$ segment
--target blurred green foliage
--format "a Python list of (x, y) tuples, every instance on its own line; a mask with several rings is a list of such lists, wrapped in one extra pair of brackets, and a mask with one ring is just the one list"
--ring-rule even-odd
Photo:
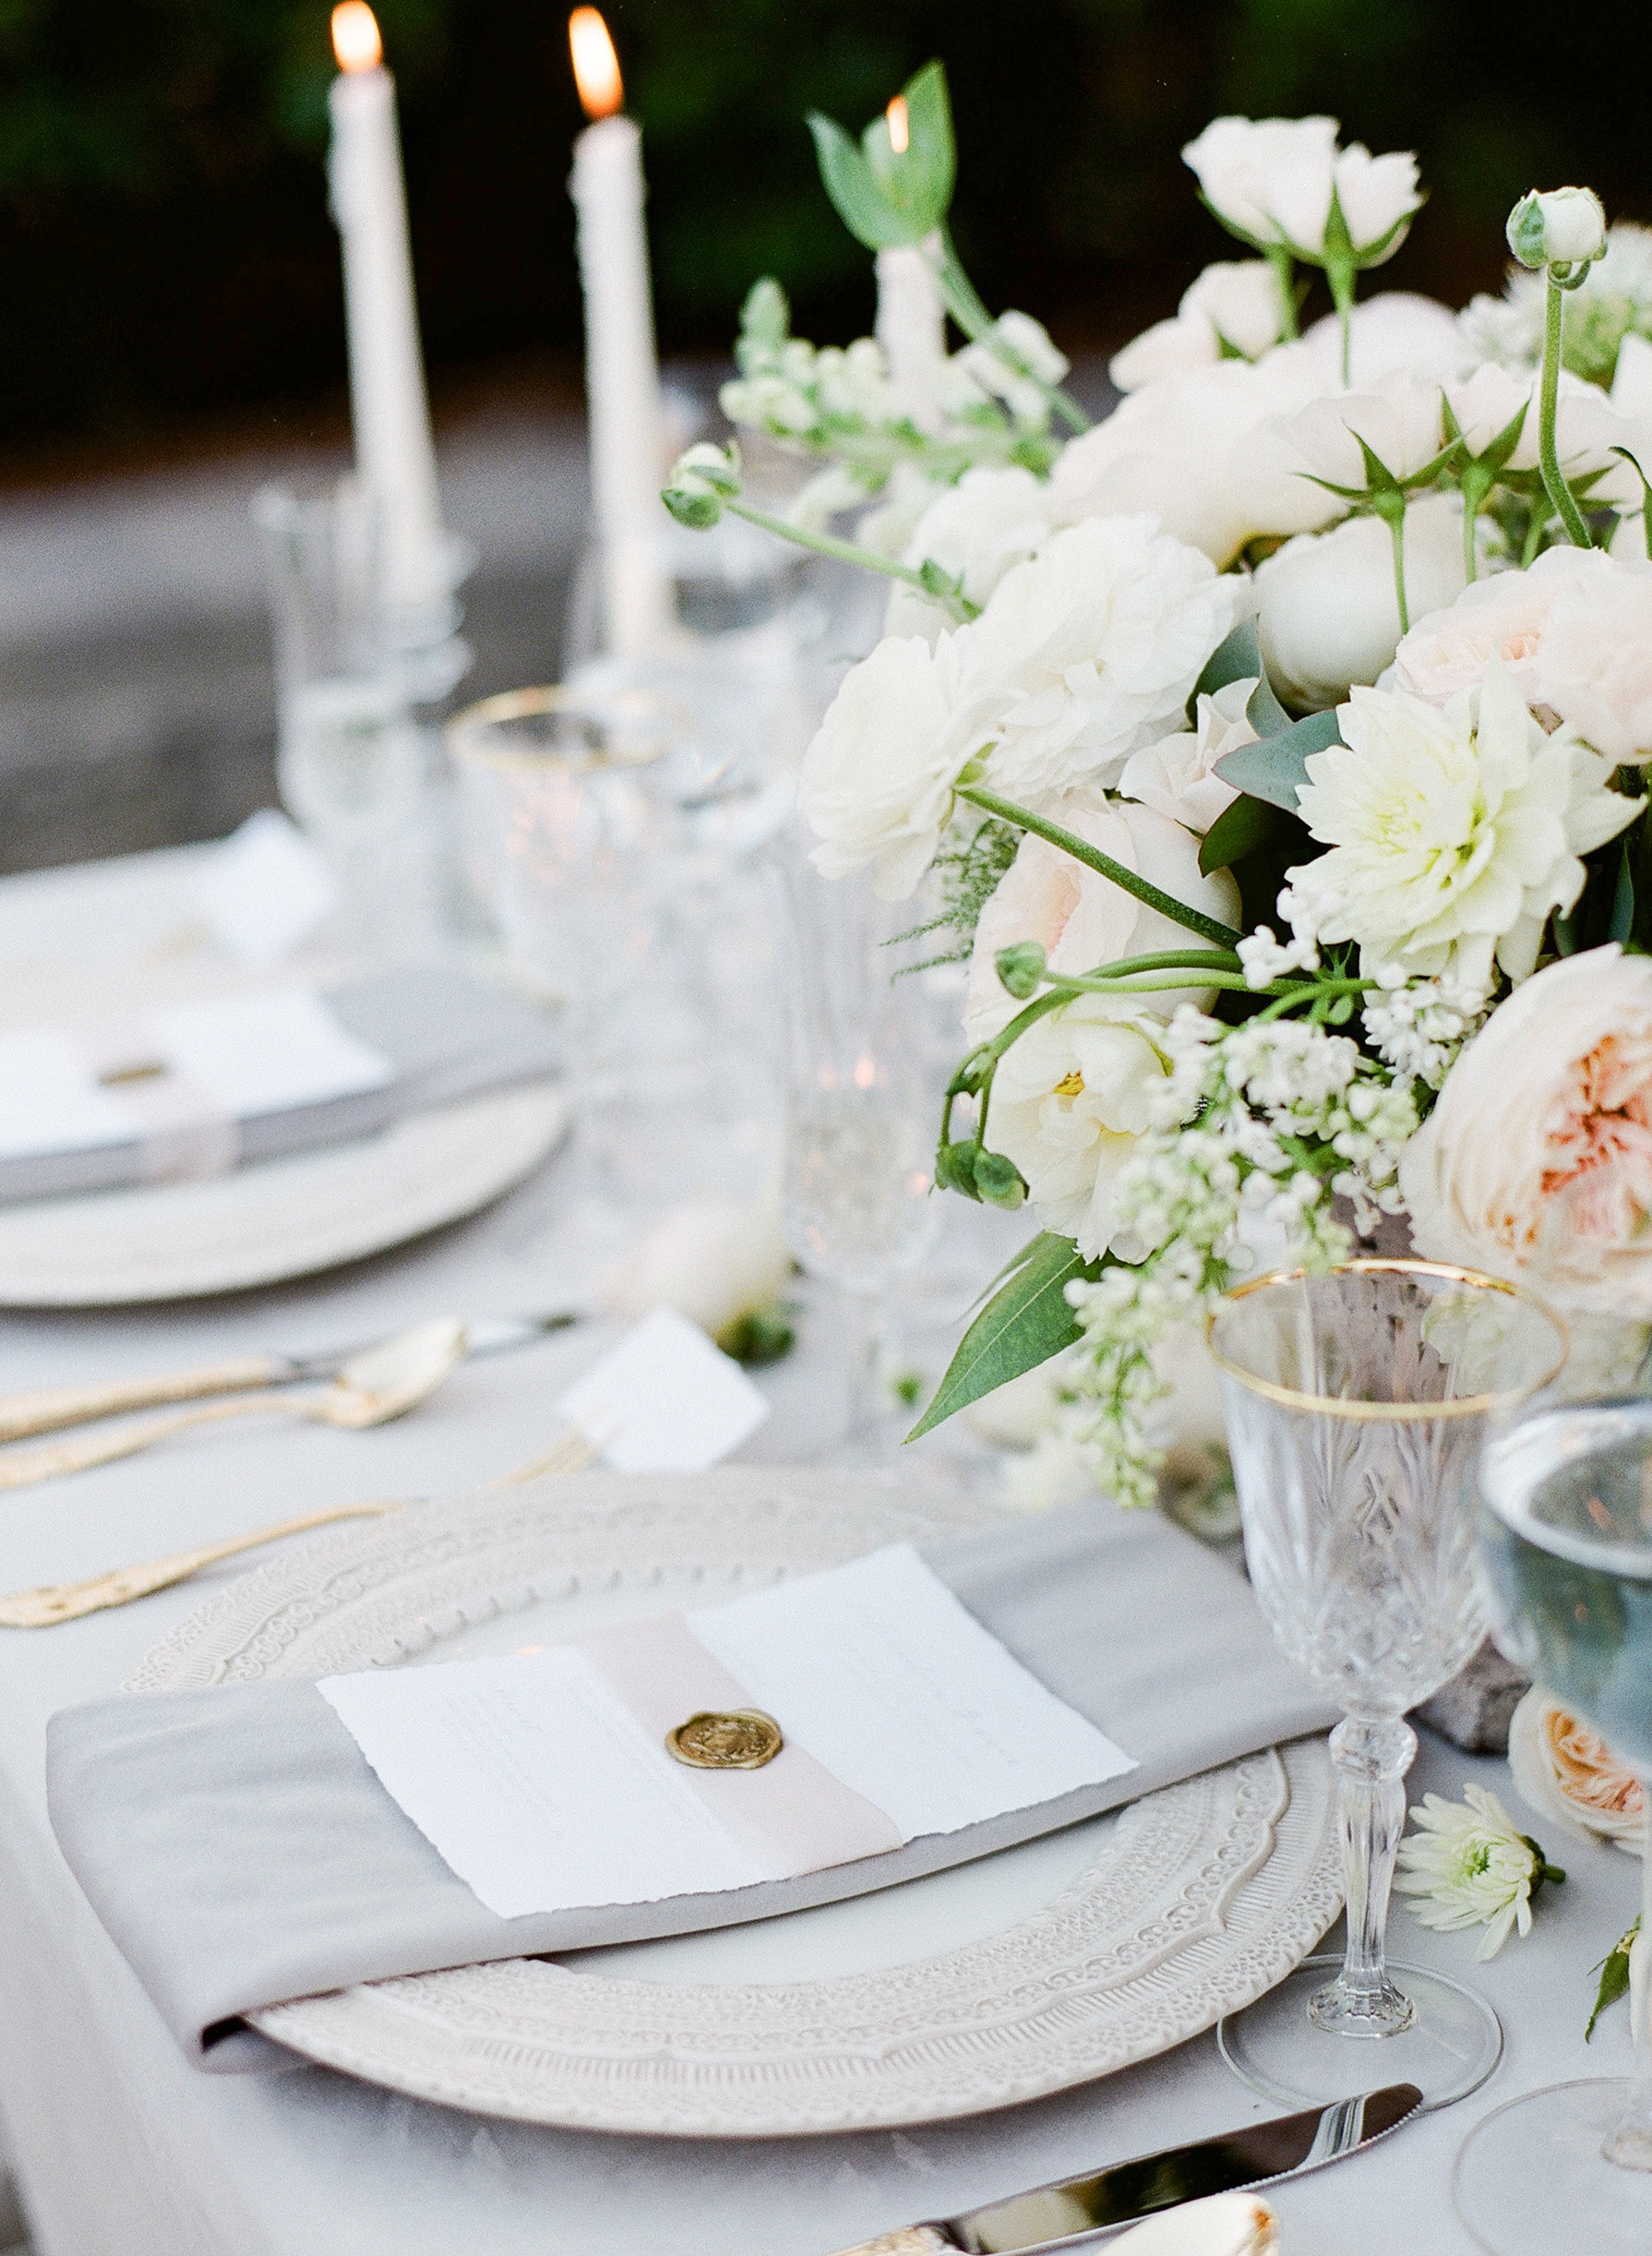
[[(723, 348), (748, 282), (771, 270), (787, 283), (803, 332), (840, 336), (866, 325), (871, 303), (867, 259), (835, 222), (817, 184), (802, 114), (816, 106), (856, 130), (921, 60), (941, 54), (951, 74), (962, 159), (955, 233), (988, 300), (1036, 310), (1066, 342), (1112, 342), (1163, 310), (1225, 240), (1197, 205), (1178, 150), (1215, 113), (1330, 111), (1374, 148), (1418, 148), (1434, 201), (1386, 279), (1459, 298), (1499, 279), (1502, 216), (1526, 186), (1587, 179), (1616, 215), (1652, 217), (1645, 90), (1652, 69), (1652, 10), (1641, 0), (1604, 0), (1567, 19), (1531, 0), (617, 0), (609, 14), (646, 139), (660, 322), (667, 349)], [(0, 0), (0, 438), (142, 426), (157, 417), (326, 391), (343, 372), (337, 248), (324, 204), (328, 0)], [(438, 370), (526, 348), (578, 343), (579, 309), (565, 173), (578, 122), (559, 7), (525, 0), (380, 0), (387, 54), (399, 78), (425, 341)]]

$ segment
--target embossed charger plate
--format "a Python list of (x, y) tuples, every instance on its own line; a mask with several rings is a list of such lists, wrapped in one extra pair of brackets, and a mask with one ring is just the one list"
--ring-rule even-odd
[[(488, 2114), (566, 2127), (700, 2137), (787, 2135), (916, 2123), (1001, 2106), (1091, 2080), (1179, 2044), (1267, 1991), (1299, 1963), (1340, 1909), (1340, 1866), (1330, 1767), (1322, 1743), (1302, 1741), (1231, 1764), (1047, 1839), (857, 1900), (706, 1935), (401, 1978), (273, 2007), (252, 2017), (265, 2033), (313, 2059), (427, 2100)], [(705, 1603), (904, 1538), (921, 1541), (983, 1522), (983, 1507), (942, 1492), (863, 1474), (780, 1468), (650, 1478), (596, 1474), (418, 1507), (292, 1547), (209, 1599), (153, 1652), (126, 1688), (136, 1691), (509, 1652), (606, 1620)]]
[(475, 1212), (530, 1174), (559, 1143), (569, 1122), (568, 1101), (557, 1086), (541, 1083), (412, 1115), (377, 1135), (239, 1169), (225, 1176), (30, 1202), (0, 1209), (0, 1307), (85, 1307), (189, 1298), (305, 1277), (401, 1243)]

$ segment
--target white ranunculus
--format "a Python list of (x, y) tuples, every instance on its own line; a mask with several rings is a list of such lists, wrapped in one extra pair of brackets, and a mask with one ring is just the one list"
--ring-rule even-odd
[(1207, 266), (1181, 297), (1179, 310), (1183, 318), (1204, 320), (1218, 341), (1247, 359), (1255, 360), (1280, 341), (1283, 325), (1283, 306), (1277, 276), (1266, 259), (1219, 262)]
[(1547, 192), (1533, 191), (1520, 200), (1510, 214), (1506, 233), (1510, 248), (1522, 265), (1533, 270), (1550, 264), (1586, 264), (1602, 257), (1607, 246), (1605, 212), (1598, 198), (1591, 189), (1568, 186)]
[[(1406, 370), (1419, 378), (1440, 381), (1458, 374), (1466, 354), (1455, 314), (1442, 303), (1418, 294), (1392, 291), (1379, 293), (1355, 305), (1350, 316), (1350, 381), (1355, 388), (1366, 388), (1395, 371)], [(1317, 355), (1323, 369), (1327, 390), (1341, 386), (1342, 338), (1339, 316), (1333, 312), (1309, 328), (1302, 342)]]
[[(1405, 239), (1407, 223), (1421, 204), (1416, 157), (1411, 152), (1395, 152), (1374, 157), (1364, 145), (1356, 143), (1338, 152), (1334, 168), (1335, 190), (1356, 255), (1367, 263), (1381, 263), (1394, 255)], [(1372, 257), (1381, 244), (1381, 256)]]
[(1411, 476), (1438, 456), (1443, 443), (1441, 387), (1400, 370), (1384, 377), (1366, 390), (1314, 400), (1263, 426), (1262, 444), (1276, 444), (1287, 453), (1289, 467), (1307, 476), (1363, 492), (1369, 481), (1359, 441), (1363, 440), (1397, 480)]
[(1131, 756), (1119, 777), (1119, 790), (1128, 799), (1134, 799), (1197, 833), (1206, 834), (1239, 794), (1215, 772), (1215, 763), (1230, 751), (1258, 740), (1258, 733), (1247, 718), (1247, 704), (1259, 681), (1254, 676), (1232, 681), (1213, 695), (1202, 694), (1197, 701), (1195, 729), (1179, 731)]
[(1322, 245), (1331, 209), (1338, 127), (1336, 120), (1323, 116), (1254, 121), (1236, 115), (1215, 119), (1182, 152), (1183, 160), (1196, 174), (1203, 196), (1220, 219), (1246, 237), (1263, 245), (1287, 239), (1306, 251)]
[[(1393, 659), (1401, 636), (1390, 530), (1381, 519), (1368, 516), (1348, 519), (1327, 534), (1299, 535), (1257, 568), (1258, 636), (1270, 680), (1286, 702), (1299, 711), (1323, 710), (1339, 702), (1354, 684), (1372, 684)], [(1464, 587), (1461, 504), (1453, 497), (1431, 493), (1407, 509), (1405, 558), (1409, 613), (1414, 618), (1446, 606)]]
[(1403, 1155), (1400, 1180), (1419, 1252), (1524, 1283), (1557, 1307), (1642, 1321), (1652, 1319), (1652, 958), (1626, 955), (1614, 944), (1551, 963), (1521, 986), (1491, 1016), (1453, 1063), (1436, 1106)]
[(1576, 578), (1562, 587), (1538, 647), (1535, 663), (1536, 702), (1550, 707), (1610, 762), (1652, 761), (1652, 561), (1607, 558), (1605, 572)]
[[(962, 583), (964, 595), (978, 606), (984, 606), (1007, 571), (1034, 555), (1051, 532), (1044, 484), (1024, 468), (974, 468), (930, 503), (910, 535), (902, 560), (916, 568), (931, 559)], [(909, 583), (892, 582), (884, 630), (891, 635), (924, 635), (931, 642), (952, 623), (948, 614)]]
[(969, 681), (976, 743), (993, 742), (987, 772), (992, 787), (1024, 804), (1038, 804), (1088, 783), (1111, 785), (1131, 753), (1162, 735), (1180, 714), (1204, 664), (1233, 625), (1239, 583), (1219, 575), (1203, 552), (1161, 533), (1149, 517), (1111, 517), (1082, 522), (1053, 534), (1036, 558), (1008, 572), (979, 618), (942, 641), (957, 649)]
[(1120, 1000), (1087, 995), (1037, 1021), (1006, 1053), (997, 1069), (987, 1130), (987, 1145), (1012, 1160), (1027, 1182), (1030, 1200), (1041, 1228), (1074, 1237), (1084, 1258), (1095, 1258), (1107, 1248), (1112, 1230), (1112, 1199), (1117, 1181), (1150, 1124), (1154, 1098), (1162, 1093), (1169, 1068), (1161, 1048), (1163, 1022)]
[[(1139, 902), (1120, 887), (1035, 834), (1024, 835), (1014, 861), (983, 907), (976, 928), (964, 1012), (964, 1029), (972, 1046), (991, 1039), (1024, 1006), (1005, 990), (995, 967), (999, 952), (1019, 942), (1041, 945), (1051, 969), (1071, 976), (1089, 972), (1127, 957), (1200, 945), (1186, 928)], [(1222, 922), (1237, 925), (1239, 914), (1239, 890), (1229, 871), (1203, 876), (1198, 868), (1199, 842), (1179, 823), (1141, 804), (1092, 799), (1052, 806), (1050, 815), (1082, 839), (1181, 903)], [(1140, 1007), (1167, 1020), (1184, 1002), (1208, 1008), (1211, 990), (1179, 989), (1140, 998)]]
[(811, 858), (824, 876), (836, 879), (871, 862), (880, 896), (896, 900), (911, 894), (927, 869), (952, 812), (953, 786), (981, 743), (964, 691), (956, 636), (942, 636), (935, 652), (920, 638), (887, 638), (846, 676), (805, 757), (799, 781), (799, 808), (819, 841)]
[(1327, 391), (1332, 383), (1313, 351), (1301, 342), (1277, 347), (1254, 364), (1231, 359), (1155, 380), (1125, 400), (1111, 415), (1064, 448), (1050, 475), (1049, 505), (1058, 523), (1112, 514), (1151, 511), (1165, 532), (1203, 549), (1219, 568), (1227, 566), (1251, 539), (1262, 534), (1287, 535), (1325, 525), (1339, 510), (1335, 500), (1300, 476), (1277, 450), (1263, 460), (1254, 441), (1257, 429), (1268, 416), (1289, 411)]
[(1320, 938), (1358, 942), (1367, 969), (1394, 965), (1420, 977), (1453, 974), (1483, 991), (1491, 986), (1493, 961), (1514, 981), (1532, 974), (1548, 914), (1574, 906), (1586, 877), (1581, 857), (1620, 833), (1637, 812), (1639, 804), (1607, 788), (1612, 766), (1565, 728), (1546, 736), (1508, 672), (1493, 660), (1478, 691), (1464, 691), (1443, 710), (1399, 691), (1355, 689), (1340, 716), (1344, 742), (1310, 757), (1298, 808), (1311, 834), (1333, 849), (1303, 872), (1317, 902)]

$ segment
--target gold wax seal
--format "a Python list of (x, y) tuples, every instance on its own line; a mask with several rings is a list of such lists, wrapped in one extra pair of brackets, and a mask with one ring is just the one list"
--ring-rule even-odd
[(699, 1711), (667, 1734), (665, 1743), (674, 1758), (688, 1766), (710, 1770), (729, 1769), (754, 1770), (765, 1766), (783, 1749), (784, 1736), (774, 1718), (756, 1709), (728, 1711)]

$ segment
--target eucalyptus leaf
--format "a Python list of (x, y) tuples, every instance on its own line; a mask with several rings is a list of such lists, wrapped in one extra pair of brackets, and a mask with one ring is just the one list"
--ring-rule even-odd
[(1297, 810), (1297, 792), (1308, 780), (1306, 760), (1312, 754), (1342, 741), (1335, 710), (1310, 715), (1263, 741), (1232, 750), (1215, 763), (1215, 772), (1234, 788), (1293, 813)]
[(1203, 838), (1199, 857), (1200, 874), (1207, 876), (1245, 858), (1266, 841), (1280, 825), (1281, 810), (1270, 802), (1242, 794), (1214, 823)]
[(1234, 680), (1264, 676), (1254, 619), (1250, 618), (1239, 620), (1213, 654), (1196, 682), (1194, 696), (1213, 695)]
[(928, 1408), (906, 1439), (916, 1440), (961, 1410), (1075, 1343), (1083, 1335), (1064, 1295), (1069, 1282), (1096, 1277), (1100, 1264), (1084, 1262), (1071, 1239), (1043, 1231), (1030, 1242), (1022, 1259), (969, 1326)]
[(1636, 893), (1628, 844), (1625, 839), (1621, 848), (1607, 939), (1612, 942), (1624, 942), (1631, 938), (1634, 925)]

